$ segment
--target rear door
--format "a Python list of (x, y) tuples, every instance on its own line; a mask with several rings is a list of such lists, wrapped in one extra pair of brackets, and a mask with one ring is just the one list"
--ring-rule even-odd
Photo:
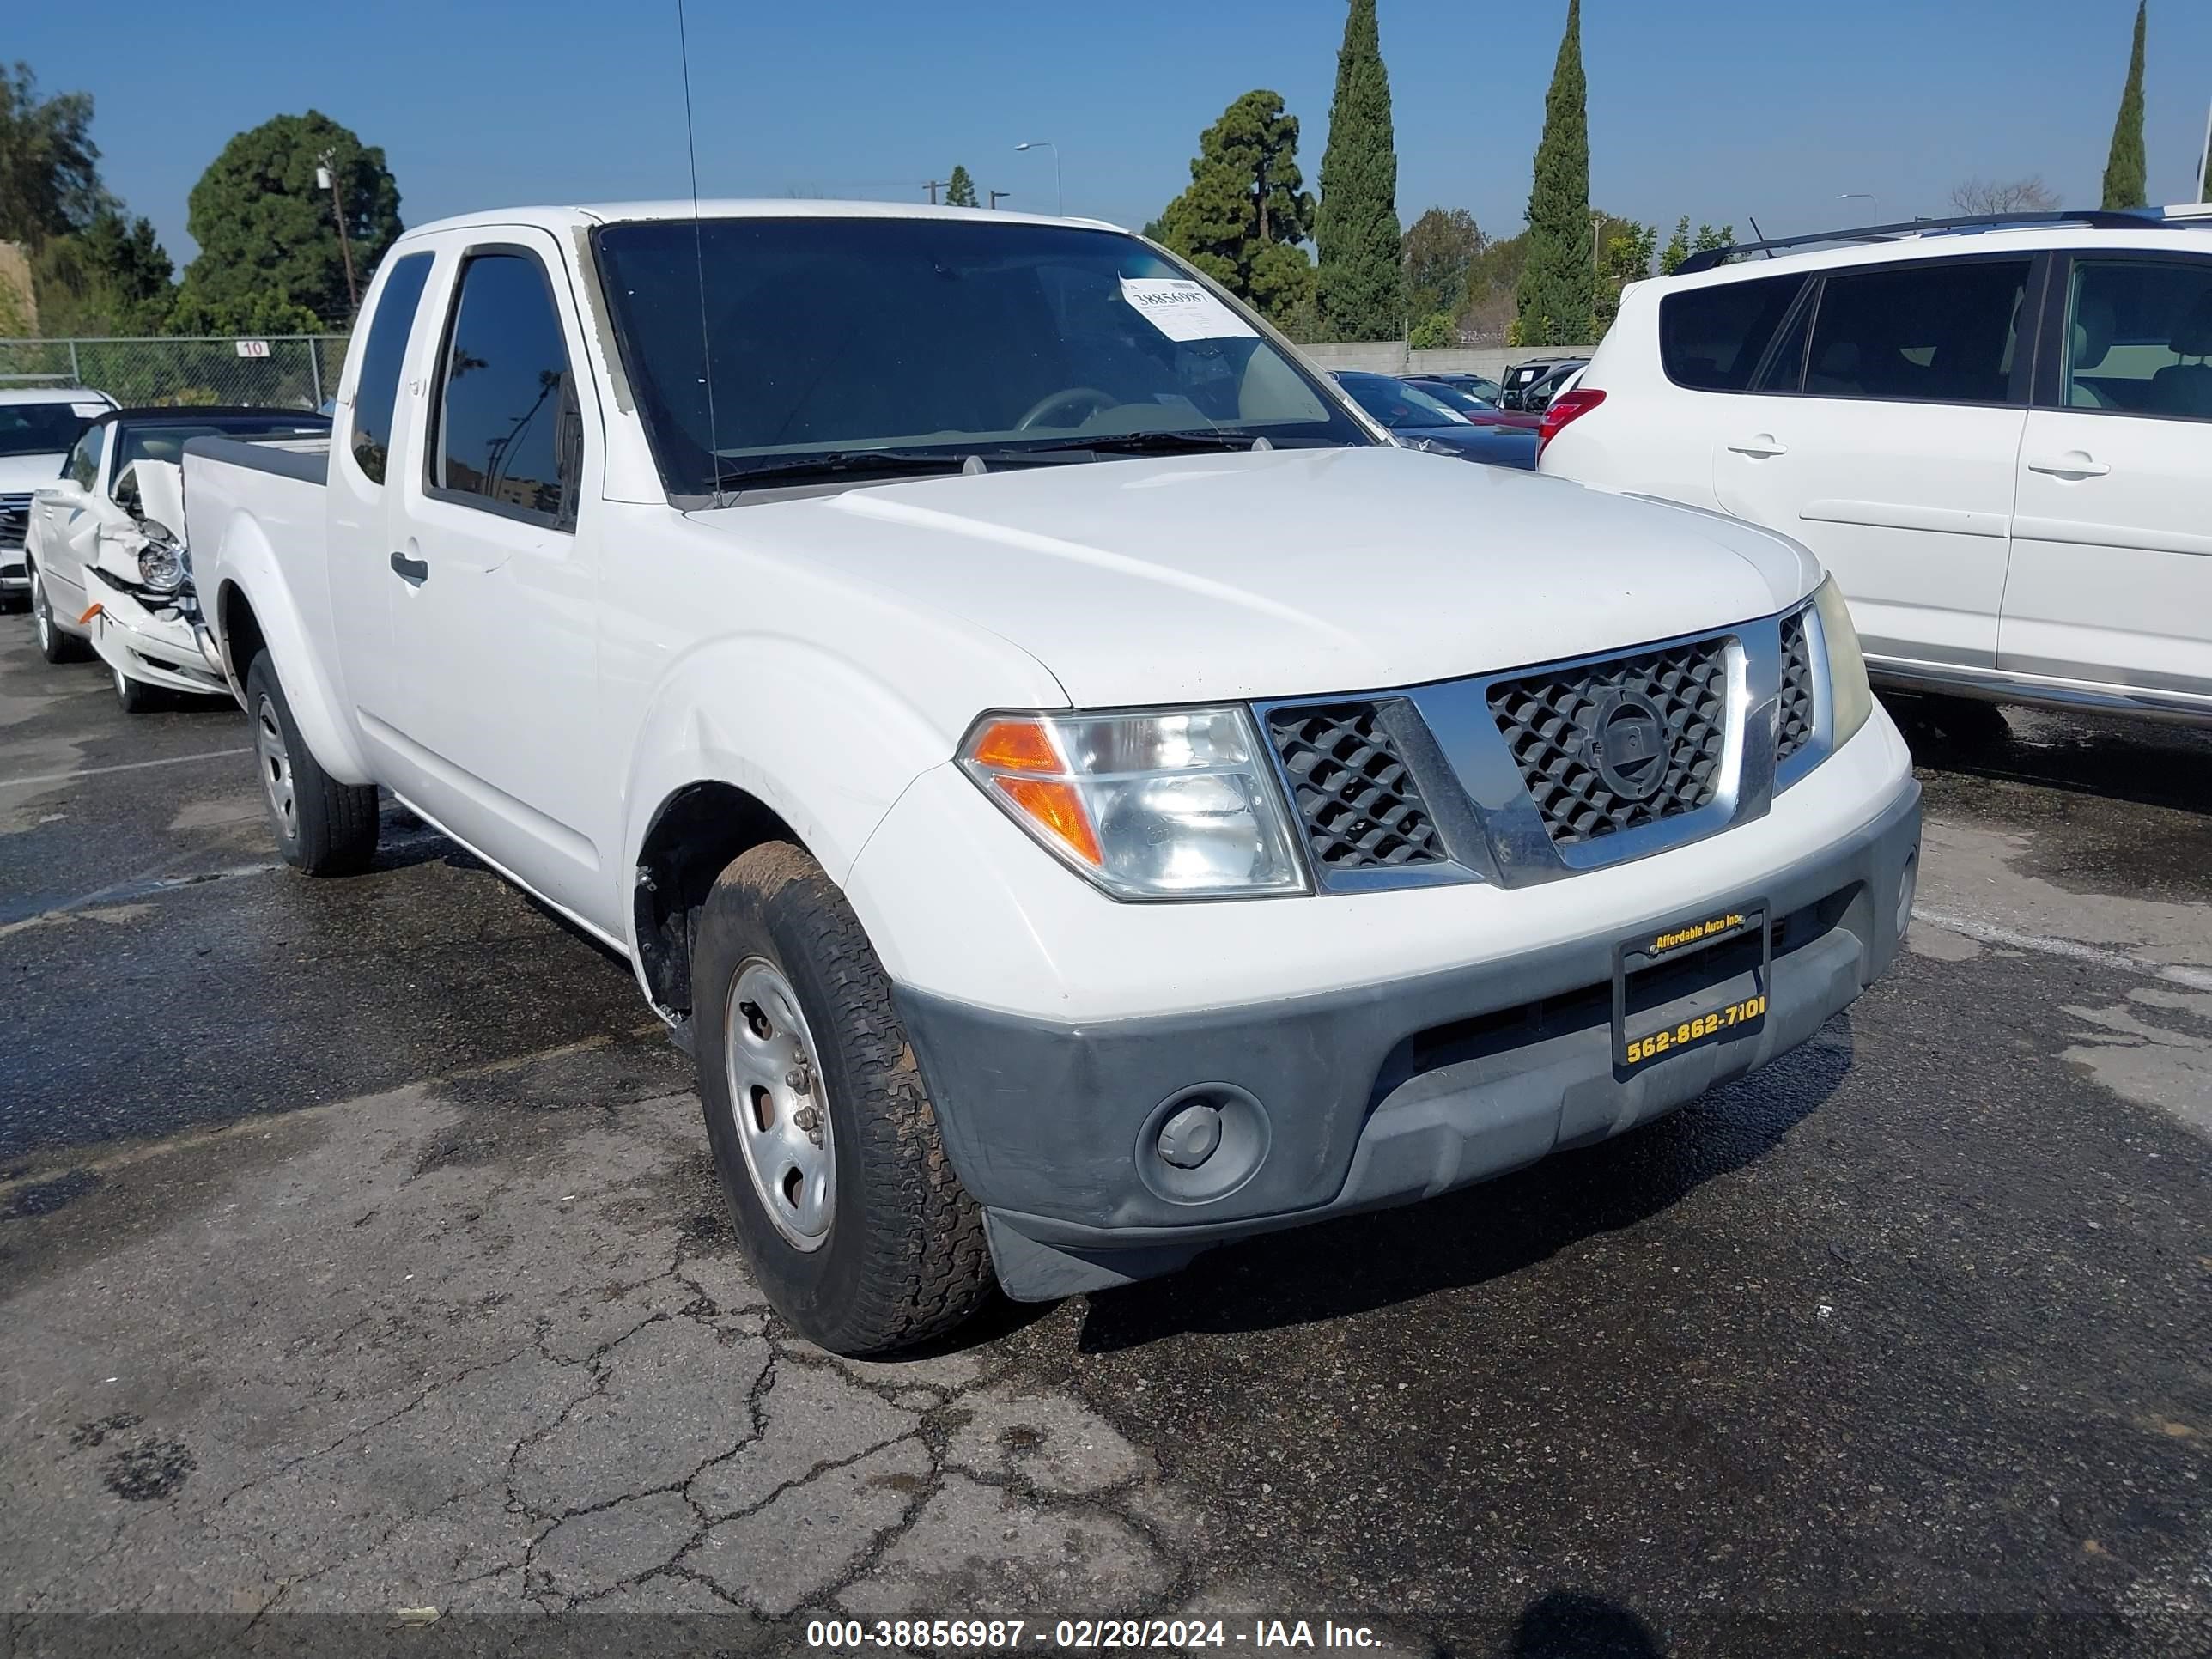
[(2040, 676), (2212, 695), (2212, 255), (2083, 252), (2071, 256), (2045, 311), (2056, 349), (2039, 381), (2021, 455), (2011, 570), (1999, 631), (1998, 667)]
[(1804, 540), (1836, 574), (1869, 654), (1893, 660), (1991, 667), (1996, 658), (2017, 462), (2027, 414), (2038, 257), (2025, 252), (1943, 258), (1827, 272), (1803, 295), (1752, 390), (1729, 415), (1714, 451), (1714, 491), (1724, 510)]
[(428, 811), (544, 896), (611, 933), (619, 930), (599, 848), (619, 807), (605, 787), (598, 714), (598, 498), (599, 417), (564, 264), (554, 238), (539, 229), (505, 228), (458, 233), (452, 282), (438, 283), (439, 328), (425, 373), (422, 441), (410, 443), (385, 578), (392, 586), (394, 659), (405, 679), (403, 736)]

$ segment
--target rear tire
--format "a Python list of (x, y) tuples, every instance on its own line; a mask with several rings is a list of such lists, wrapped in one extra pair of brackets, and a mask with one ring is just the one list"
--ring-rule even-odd
[(66, 633), (55, 619), (41, 574), (34, 564), (29, 568), (31, 605), (40, 651), (46, 663), (57, 665), (83, 660), (89, 653), (87, 645), (75, 635)]
[(270, 655), (264, 650), (253, 659), (246, 682), (247, 711), (264, 799), (281, 854), (288, 864), (312, 877), (356, 874), (373, 861), (379, 834), (377, 793), (374, 786), (354, 786), (336, 781), (320, 767), (299, 732)]
[(979, 1208), (964, 1191), (945, 1154), (936, 1117), (878, 960), (843, 895), (809, 854), (787, 842), (752, 848), (723, 871), (700, 911), (692, 952), (696, 1054), (708, 1138), (736, 1227), (764, 1294), (799, 1334), (832, 1352), (855, 1357), (907, 1348), (957, 1328), (978, 1310), (995, 1288)]

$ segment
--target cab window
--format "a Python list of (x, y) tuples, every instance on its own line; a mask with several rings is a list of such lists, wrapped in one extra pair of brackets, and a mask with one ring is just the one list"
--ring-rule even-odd
[(462, 268), (440, 371), (428, 486), (434, 495), (503, 515), (562, 528), (572, 520), (575, 504), (573, 448), (562, 436), (573, 407), (569, 362), (558, 315), (544, 267), (535, 257), (520, 250), (499, 249), (472, 253)]
[(2074, 266), (2069, 292), (2063, 403), (2071, 409), (2110, 410), (2158, 417), (2212, 420), (2212, 260), (2077, 260)]
[(385, 480), (398, 386), (404, 355), (434, 256), (426, 252), (399, 258), (388, 272), (371, 322), (354, 399), (350, 448), (356, 465), (370, 482), (380, 483)]

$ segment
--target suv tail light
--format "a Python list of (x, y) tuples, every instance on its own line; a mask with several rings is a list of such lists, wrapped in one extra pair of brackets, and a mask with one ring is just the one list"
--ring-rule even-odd
[(1539, 458), (1548, 442), (1570, 423), (1604, 402), (1607, 393), (1602, 390), (1577, 387), (1555, 397), (1544, 410), (1539, 433), (1537, 452)]

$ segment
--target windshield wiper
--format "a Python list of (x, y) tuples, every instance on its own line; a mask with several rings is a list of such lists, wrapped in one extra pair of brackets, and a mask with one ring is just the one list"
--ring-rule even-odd
[(1012, 450), (1011, 454), (1044, 454), (1081, 452), (1120, 454), (1175, 453), (1224, 451), (1243, 453), (1272, 443), (1261, 437), (1209, 430), (1155, 430), (1070, 438), (1066, 441)]
[(971, 459), (969, 453), (892, 449), (866, 449), (787, 456), (722, 472), (716, 479), (716, 489), (744, 489), (769, 483), (793, 483), (812, 478), (854, 474), (893, 474), (922, 475), (963, 471)]

